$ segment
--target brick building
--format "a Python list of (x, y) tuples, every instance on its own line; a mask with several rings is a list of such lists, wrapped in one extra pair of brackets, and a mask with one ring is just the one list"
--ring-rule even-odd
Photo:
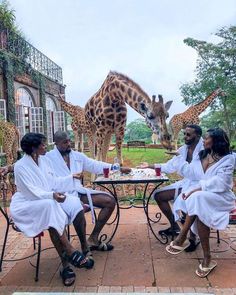
[(65, 93), (65, 85), (63, 85), (62, 70), (60, 67), (20, 36), (14, 32), (10, 31), (0, 24), (0, 115), (1, 119), (14, 122), (18, 129), (21, 137), (28, 132), (38, 132), (43, 133), (47, 136), (49, 144), (53, 142), (53, 133), (58, 130), (65, 130), (65, 114), (61, 109), (60, 104), (57, 100), (58, 92)]

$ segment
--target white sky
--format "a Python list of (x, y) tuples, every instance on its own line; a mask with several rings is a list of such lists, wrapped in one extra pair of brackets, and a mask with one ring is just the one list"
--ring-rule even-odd
[[(9, 0), (11, 7), (15, 10), (16, 20), (29, 42), (62, 67), (67, 101), (83, 107), (87, 101), (100, 87), (110, 70), (114, 70), (127, 75), (141, 86), (147, 94), (162, 94), (165, 100), (173, 100), (170, 112), (170, 117), (177, 113), (184, 111), (187, 107), (181, 102), (179, 87), (183, 83), (189, 82), (194, 79), (194, 71), (196, 64), (196, 51), (185, 45), (182, 40), (188, 37), (209, 41), (213, 40), (213, 34), (220, 28), (224, 26), (235, 25), (236, 9), (236, 0), (115, 0)], [(128, 115), (128, 122), (140, 117), (137, 113), (129, 108)]]

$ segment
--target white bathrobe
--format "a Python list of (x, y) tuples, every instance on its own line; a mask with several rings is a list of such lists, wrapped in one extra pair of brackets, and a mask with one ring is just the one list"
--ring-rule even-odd
[[(107, 167), (111, 168), (112, 165), (107, 163), (91, 159), (84, 154), (73, 150), (69, 153), (70, 163), (70, 169), (69, 169), (57, 147), (55, 145), (54, 149), (47, 153), (46, 156), (51, 160), (54, 170), (55, 174), (58, 176), (67, 176), (72, 173), (80, 173), (85, 171), (96, 174), (103, 174), (103, 167)], [(93, 223), (95, 219), (91, 195), (92, 194), (96, 194), (101, 193), (100, 191), (88, 189), (83, 187), (79, 179), (76, 182), (76, 189), (68, 191), (71, 195), (78, 196), (78, 193), (87, 195), (91, 211)], [(62, 208), (67, 212), (71, 208)]]
[[(185, 187), (185, 183), (188, 183), (189, 185), (189, 181), (188, 176), (185, 176), (184, 178), (174, 183), (164, 187), (156, 190), (156, 192), (158, 192), (170, 190), (174, 189), (175, 191), (174, 201), (178, 196), (178, 192), (180, 188), (181, 190), (184, 185)], [(175, 162), (176, 156), (175, 156), (167, 162), (163, 164), (161, 164), (161, 171), (168, 174), (168, 173), (172, 173), (177, 172), (176, 165), (175, 167)], [(201, 137), (193, 152), (192, 159), (195, 159), (198, 155), (200, 151), (204, 149), (203, 144), (203, 140)], [(188, 146), (185, 144), (179, 148), (177, 152), (181, 155), (184, 160), (184, 162), (187, 158)]]
[[(217, 230), (221, 230), (225, 229), (229, 222), (229, 213), (235, 206), (235, 196), (232, 191), (233, 183), (234, 157), (233, 154), (229, 154), (220, 159), (220, 160), (210, 167), (204, 172), (199, 157), (194, 159), (189, 165), (181, 156), (176, 157), (174, 165), (178, 170), (178, 173), (192, 180), (192, 186), (184, 186), (181, 193), (176, 200), (173, 209), (177, 221), (181, 210), (191, 216), (196, 215), (203, 223), (209, 227)], [(201, 188), (201, 191), (198, 191), (191, 194), (187, 200), (183, 200), (182, 193), (186, 193), (191, 191), (195, 188)], [(193, 223), (192, 229), (194, 233), (197, 233), (197, 229), (196, 222)]]
[[(71, 201), (68, 195), (64, 203), (59, 203), (53, 199), (53, 192), (60, 192), (62, 193), (67, 191), (69, 187), (74, 187), (74, 181), (72, 175), (68, 175), (67, 177), (56, 177), (49, 159), (44, 156), (39, 156), (39, 166), (34, 162), (31, 156), (25, 155), (14, 165), (14, 172), (17, 191), (13, 196), (10, 206), (10, 212), (16, 226), (28, 237), (34, 237), (44, 230), (52, 227), (56, 229), (61, 236), (66, 225), (69, 221), (67, 215), (60, 205)], [(81, 204), (80, 210), (83, 209)]]

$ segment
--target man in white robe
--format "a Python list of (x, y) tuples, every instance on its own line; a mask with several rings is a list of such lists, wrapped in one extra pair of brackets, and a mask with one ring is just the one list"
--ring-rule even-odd
[[(55, 144), (55, 148), (45, 155), (52, 161), (55, 173), (59, 176), (66, 176), (72, 173), (81, 173), (85, 171), (95, 174), (102, 174), (104, 167), (112, 168), (112, 165), (107, 163), (94, 160), (86, 156), (85, 154), (72, 150), (70, 144), (70, 139), (67, 133), (62, 131), (57, 131), (54, 136)], [(75, 190), (68, 192), (75, 196), (79, 196), (82, 202), (90, 205), (91, 211), (93, 214), (93, 206), (101, 208), (94, 228), (87, 242), (91, 250), (109, 251), (113, 249), (113, 245), (99, 242), (99, 235), (102, 229), (110, 217), (115, 207), (115, 201), (113, 197), (107, 193), (86, 188), (85, 189), (79, 181)], [(85, 225), (81, 228), (80, 223), (75, 220), (73, 223), (76, 228), (80, 228), (84, 235), (85, 233)], [(74, 208), (66, 208), (62, 208), (70, 215)]]

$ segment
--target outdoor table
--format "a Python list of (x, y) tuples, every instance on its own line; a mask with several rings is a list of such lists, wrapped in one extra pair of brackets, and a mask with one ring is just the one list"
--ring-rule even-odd
[[(155, 176), (155, 171), (152, 169), (132, 169), (132, 172), (129, 174), (117, 175), (116, 173), (112, 174), (111, 172), (108, 178), (104, 178), (104, 176), (98, 176), (93, 182), (94, 186), (99, 186), (104, 189), (108, 191), (114, 198), (116, 202), (116, 213), (114, 219), (110, 222), (106, 224), (114, 224), (115, 226), (109, 238), (105, 233), (100, 238), (101, 242), (102, 241), (110, 242), (113, 238), (117, 230), (119, 225), (120, 215), (120, 209), (129, 209), (133, 207), (138, 208), (143, 208), (147, 219), (147, 222), (153, 234), (158, 241), (163, 244), (168, 244), (168, 237), (165, 235), (157, 235), (153, 229), (152, 225), (159, 222), (161, 218), (161, 212), (157, 213), (154, 220), (149, 217), (149, 205), (152, 198), (153, 193), (158, 187), (164, 183), (169, 181), (168, 177), (163, 173), (159, 176)], [(119, 199), (117, 195), (117, 185), (123, 185), (128, 184), (136, 185), (145, 184), (142, 197), (133, 196), (133, 198)], [(154, 187), (149, 194), (147, 193), (149, 184), (154, 184)], [(130, 205), (125, 207), (121, 204), (126, 201), (129, 201)], [(142, 201), (142, 205), (138, 204), (134, 204), (139, 200)]]

